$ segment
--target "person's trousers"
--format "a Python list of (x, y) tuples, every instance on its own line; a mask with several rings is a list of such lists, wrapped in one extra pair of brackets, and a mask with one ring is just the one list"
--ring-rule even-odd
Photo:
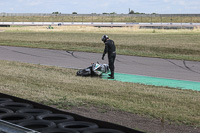
[(108, 56), (109, 66), (111, 73), (111, 77), (114, 77), (114, 70), (115, 68), (114, 64), (116, 56), (116, 53), (114, 53)]

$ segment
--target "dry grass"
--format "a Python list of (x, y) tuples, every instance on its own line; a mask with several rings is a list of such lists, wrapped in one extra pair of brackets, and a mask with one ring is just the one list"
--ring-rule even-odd
[(152, 15), (152, 17), (150, 16), (143, 17), (137, 16), (139, 17), (125, 16), (115, 16), (111, 15), (105, 16), (95, 16), (97, 15), (91, 16), (81, 16), (77, 15), (71, 16), (62, 16), (59, 15), (55, 16), (0, 16), (0, 21), (3, 22), (127, 22), (131, 23), (135, 22), (140, 23), (152, 23), (150, 22), (157, 23), (172, 23), (170, 22), (177, 23), (199, 23), (200, 21), (199, 17), (197, 15), (196, 17), (192, 16), (180, 16), (166, 17), (156, 16)]
[(150, 29), (139, 29), (139, 26), (135, 25), (137, 26), (129, 27), (117, 27), (113, 28), (101, 27), (101, 28), (90, 26), (54, 26), (53, 25), (54, 29), (47, 29), (47, 26), (21, 26), (6, 28), (8, 27), (0, 27), (0, 29), (8, 31), (17, 31), (15, 32), (24, 31), (43, 32), (65, 32), (74, 33), (78, 32), (95, 33), (105, 33), (122, 34), (126, 34), (130, 33), (134, 34), (135, 32), (138, 33), (150, 33), (153, 31)]
[(126, 83), (115, 81), (109, 81), (97, 78), (89, 78), (79, 77), (75, 76), (76, 70), (70, 69), (46, 66), (36, 65), (5, 61), (0, 61), (0, 92), (20, 97), (38, 102), (48, 105), (53, 105), (58, 107), (64, 109), (68, 108), (72, 106), (95, 106), (101, 108), (105, 107), (109, 109), (120, 110), (127, 112), (129, 112), (159, 119), (160, 118), (164, 118), (164, 119), (172, 122), (188, 124), (194, 126), (200, 126), (200, 107), (199, 103), (200, 99), (200, 93), (196, 91), (180, 90), (171, 88), (150, 86), (143, 85), (131, 83)]
[(200, 33), (200, 31), (199, 27), (196, 27), (196, 28), (192, 30), (184, 29), (174, 29), (176, 30), (170, 29), (172, 30), (158, 29), (154, 30), (152, 29), (140, 29), (138, 25), (134, 25), (136, 26), (126, 27), (101, 27), (85, 26), (54, 26), (53, 25), (54, 29), (47, 29), (47, 26), (22, 26), (4, 27), (0, 27), (0, 30), (9, 31), (14, 31), (18, 32), (22, 31), (43, 32), (67, 32), (72, 33), (77, 32), (98, 33), (104, 33), (121, 34), (132, 34), (141, 33), (145, 33), (147, 34), (152, 33), (155, 31), (155, 33), (169, 34), (184, 34), (189, 33), (187, 34), (194, 33)]

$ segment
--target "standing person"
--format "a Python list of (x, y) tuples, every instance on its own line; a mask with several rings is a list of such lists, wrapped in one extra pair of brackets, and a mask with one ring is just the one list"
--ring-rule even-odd
[(104, 57), (107, 52), (108, 54), (108, 58), (109, 66), (111, 73), (109, 76), (110, 76), (109, 79), (114, 79), (114, 72), (115, 66), (114, 68), (114, 63), (116, 56), (116, 48), (113, 40), (109, 39), (110, 38), (106, 35), (103, 35), (102, 37), (102, 41), (105, 43), (105, 47), (104, 52), (102, 56), (102, 60), (104, 60)]

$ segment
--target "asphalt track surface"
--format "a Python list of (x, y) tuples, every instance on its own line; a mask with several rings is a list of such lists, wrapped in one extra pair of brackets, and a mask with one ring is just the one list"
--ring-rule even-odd
[[(133, 56), (117, 55), (115, 63), (115, 72), (120, 73), (138, 75), (154, 77), (170, 79), (182, 80), (200, 82), (200, 62), (189, 61), (179, 60), (163, 59), (157, 58), (139, 57)], [(101, 60), (102, 54), (98, 53), (75, 52), (71, 51), (57, 50), (44, 49), (32, 48), (16, 47), (4, 46), (0, 46), (0, 60), (18, 61), (20, 62), (45, 65), (54, 66), (79, 69), (87, 68), (90, 64), (98, 61), (103, 64), (107, 64), (107, 57), (105, 60)]]

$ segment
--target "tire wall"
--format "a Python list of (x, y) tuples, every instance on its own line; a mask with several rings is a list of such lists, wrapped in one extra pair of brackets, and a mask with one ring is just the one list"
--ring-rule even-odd
[[(0, 98), (12, 99), (12, 101), (20, 103), (24, 103), (32, 105), (34, 109), (50, 110), (49, 111), (56, 115), (60, 114), (61, 116), (64, 115), (72, 116), (74, 118), (75, 122), (78, 121), (83, 121), (91, 123), (94, 123), (99, 126), (98, 127), (100, 130), (101, 128), (104, 129), (118, 130), (125, 133), (143, 133), (143, 132), (133, 129), (128, 128), (126, 127), (111, 123), (103, 121), (93, 119), (82, 116), (75, 114), (64, 111), (62, 111), (58, 109), (44, 105), (31, 101), (19, 98), (12, 96), (6, 94), (0, 93)], [(50, 115), (46, 115), (50, 117), (52, 116)], [(14, 112), (17, 112), (15, 109)], [(35, 119), (37, 119), (36, 116)], [(0, 105), (2, 102), (1, 100), (1, 102)], [(40, 119), (42, 118), (37, 118)], [(1, 105), (0, 107), (1, 109)], [(1, 113), (0, 115), (1, 117)], [(71, 117), (70, 119), (72, 119)], [(44, 119), (44, 116), (43, 117)]]

